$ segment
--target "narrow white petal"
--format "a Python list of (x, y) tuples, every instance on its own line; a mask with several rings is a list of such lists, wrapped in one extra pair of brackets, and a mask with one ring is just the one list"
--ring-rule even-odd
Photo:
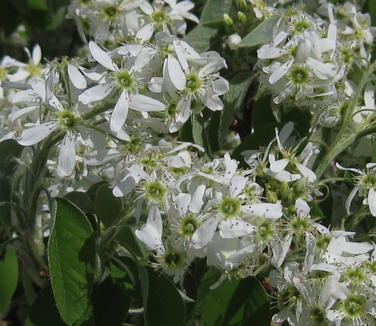
[(272, 59), (277, 58), (284, 54), (285, 52), (285, 50), (278, 48), (274, 47), (264, 46), (265, 47), (261, 47), (257, 52), (257, 54), (258, 58), (263, 59)]
[(71, 175), (74, 170), (74, 169), (76, 158), (75, 142), (73, 134), (69, 131), (68, 131), (63, 139), (62, 143), (60, 147), (58, 162), (58, 169), (62, 175), (67, 176)]
[(217, 228), (220, 217), (218, 216), (212, 216), (205, 221), (204, 221), (200, 227), (196, 230), (191, 239), (193, 247), (197, 249), (203, 248), (205, 246), (210, 242)]
[(166, 108), (166, 105), (159, 101), (147, 96), (139, 94), (133, 94), (131, 95), (130, 96), (130, 102), (129, 106), (133, 109), (139, 111), (149, 112), (162, 111)]
[(53, 122), (49, 122), (47, 123), (46, 123), (29, 128), (23, 131), (21, 135), (17, 140), (18, 143), (23, 146), (30, 146), (35, 144), (39, 142), (49, 136), (55, 129), (57, 125)]
[(250, 224), (247, 222), (237, 218), (236, 219), (222, 220), (219, 224), (219, 233), (221, 237), (226, 238), (235, 238), (247, 235), (249, 235), (255, 231), (255, 227)]
[(128, 95), (129, 94), (124, 91), (120, 94), (120, 96), (115, 106), (111, 116), (110, 123), (110, 127), (112, 131), (117, 132), (122, 128), (127, 118), (129, 105), (129, 100)]
[(96, 61), (106, 68), (113, 71), (117, 71), (118, 70), (116, 66), (107, 52), (106, 52), (97, 45), (94, 41), (90, 41), (89, 44), (89, 49), (91, 54)]
[(368, 193), (368, 203), (371, 214), (376, 217), (376, 192), (375, 188), (371, 188)]
[(167, 59), (167, 70), (170, 78), (173, 84), (176, 88), (177, 89), (181, 91), (185, 89), (186, 83), (186, 79), (182, 69), (177, 59), (176, 60), (173, 56), (169, 55)]
[(287, 74), (293, 63), (293, 60), (291, 60), (281, 65), (270, 75), (269, 79), (269, 83), (272, 84), (276, 83), (278, 81), (284, 76)]
[(105, 84), (100, 84), (92, 87), (88, 89), (81, 94), (80, 94), (78, 98), (80, 102), (84, 104), (88, 104), (93, 102), (102, 100), (108, 95), (109, 95), (112, 90), (111, 84), (107, 83)]
[(32, 60), (34, 65), (36, 65), (40, 63), (42, 56), (42, 54), (40, 46), (37, 44), (36, 44), (33, 49), (32, 56)]
[(146, 224), (139, 230), (135, 230), (135, 234), (138, 239), (145, 244), (148, 249), (157, 251), (157, 253), (163, 253), (164, 249), (162, 239), (162, 232), (163, 228), (162, 224), (162, 220), (159, 209), (156, 205), (150, 208)]
[(349, 215), (351, 214), (350, 210), (352, 201), (354, 198), (360, 187), (359, 185), (358, 185), (354, 187), (347, 198), (345, 202), (345, 206), (347, 214)]
[(262, 217), (274, 219), (280, 218), (282, 215), (282, 205), (279, 203), (258, 203), (249, 206), (249, 211), (247, 212), (250, 218), (251, 217)]
[(194, 213), (199, 213), (204, 203), (203, 201), (203, 197), (206, 189), (206, 185), (204, 184), (200, 184), (202, 185), (199, 185), (193, 194), (191, 202), (189, 206), (190, 211)]
[(83, 89), (87, 87), (87, 83), (85, 78), (82, 74), (77, 67), (71, 64), (68, 64), (68, 74), (71, 81), (75, 88), (76, 87), (78, 89)]

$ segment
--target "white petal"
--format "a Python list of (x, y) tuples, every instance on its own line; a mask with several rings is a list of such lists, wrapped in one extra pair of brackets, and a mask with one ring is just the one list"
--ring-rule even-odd
[(351, 213), (350, 211), (351, 203), (353, 199), (358, 191), (360, 187), (359, 185), (358, 185), (354, 187), (347, 198), (345, 202), (345, 206), (347, 214), (350, 215)]
[(304, 217), (308, 216), (310, 212), (310, 208), (309, 206), (305, 200), (301, 198), (298, 198), (295, 202), (295, 206), (297, 213), (298, 216), (302, 216)]
[(8, 117), (11, 122), (13, 122), (17, 119), (28, 113), (33, 112), (39, 108), (39, 106), (31, 106), (26, 108), (20, 109), (11, 113)]
[(186, 80), (185, 76), (177, 59), (176, 60), (173, 56), (169, 55), (167, 59), (167, 70), (170, 78), (173, 84), (176, 88), (177, 89), (181, 91), (185, 89), (186, 84)]
[(239, 195), (243, 190), (248, 181), (248, 178), (241, 176), (233, 176), (230, 181), (229, 190), (231, 196), (235, 197)]
[(194, 248), (199, 249), (203, 247), (209, 243), (213, 237), (214, 234), (217, 228), (218, 223), (220, 218), (219, 216), (212, 216), (202, 223), (202, 224), (195, 232), (192, 237), (191, 241)]
[(314, 182), (316, 179), (317, 178), (314, 172), (305, 166), (299, 163), (297, 163), (296, 166), (301, 174), (305, 177), (311, 182)]
[(282, 215), (282, 207), (281, 203), (258, 203), (249, 206), (249, 210), (247, 212), (249, 217), (262, 217), (274, 219), (280, 218)]
[(282, 264), (287, 254), (291, 244), (293, 236), (292, 234), (288, 234), (283, 240), (274, 240), (271, 245), (273, 254), (271, 261), (271, 262), (275, 267), (279, 268)]
[(55, 122), (49, 122), (47, 123), (46, 123), (29, 128), (23, 131), (21, 135), (17, 140), (18, 143), (23, 146), (28, 146), (33, 145), (39, 142), (47, 137), (55, 130), (57, 126)]
[(183, 217), (187, 214), (188, 208), (191, 200), (191, 196), (189, 194), (181, 193), (178, 195), (177, 195), (175, 199), (176, 207), (180, 216)]
[(368, 203), (371, 214), (376, 217), (376, 192), (375, 188), (371, 188), (368, 193)]
[(148, 41), (152, 36), (154, 32), (154, 27), (152, 23), (148, 24), (143, 27), (137, 32), (136, 37), (138, 39), (141, 41)]
[(293, 60), (291, 60), (279, 66), (279, 68), (272, 73), (269, 78), (269, 83), (272, 84), (276, 83), (278, 81), (284, 76), (286, 75), (293, 63)]
[(113, 188), (113, 192), (114, 196), (118, 197), (122, 197), (126, 195), (132, 191), (136, 185), (137, 184), (134, 178), (129, 174), (124, 178), (122, 179), (120, 183)]
[(87, 83), (86, 80), (82, 74), (77, 67), (71, 64), (68, 64), (68, 68), (67, 69), (69, 77), (73, 85), (78, 89), (83, 89), (87, 87)]
[(129, 106), (133, 109), (139, 111), (148, 112), (163, 111), (166, 107), (166, 105), (159, 101), (147, 96), (139, 94), (131, 94), (130, 97), (130, 102)]
[(285, 50), (278, 48), (274, 47), (264, 46), (265, 47), (261, 47), (258, 51), (257, 49), (257, 54), (258, 58), (263, 59), (272, 59), (277, 58), (284, 54)]
[(194, 213), (199, 213), (201, 209), (203, 204), (204, 204), (203, 199), (204, 194), (206, 189), (206, 185), (204, 184), (202, 184), (198, 186), (193, 194), (191, 202), (189, 206), (190, 211)]
[(107, 83), (105, 84), (100, 84), (92, 87), (86, 90), (81, 94), (80, 94), (78, 98), (80, 102), (84, 104), (88, 104), (93, 102), (102, 100), (108, 95), (109, 95), (112, 90), (111, 84)]
[(314, 59), (310, 57), (306, 61), (307, 65), (311, 68), (314, 74), (319, 78), (323, 80), (326, 80), (335, 76), (336, 72), (335, 65), (331, 63), (324, 63), (318, 60)]
[(42, 56), (42, 54), (40, 46), (37, 44), (36, 44), (33, 49), (32, 58), (33, 64), (36, 65), (40, 63)]
[(127, 118), (128, 113), (129, 101), (128, 94), (124, 90), (120, 95), (112, 113), (110, 121), (110, 127), (112, 131), (117, 132), (122, 129), (123, 126)]
[(74, 169), (76, 158), (75, 141), (73, 135), (70, 131), (68, 131), (65, 136), (60, 147), (58, 162), (58, 169), (61, 173), (62, 175), (67, 176), (71, 175), (74, 170)]
[(89, 49), (91, 54), (96, 61), (106, 68), (113, 71), (117, 71), (118, 70), (116, 66), (107, 52), (106, 52), (97, 45), (94, 41), (90, 41), (89, 44)]
[(274, 160), (274, 156), (273, 154), (269, 154), (270, 168), (271, 171), (275, 173), (277, 173), (285, 169), (286, 166), (288, 165), (289, 161), (287, 158), (278, 160), (276, 161)]
[(162, 224), (162, 220), (159, 209), (156, 205), (150, 208), (146, 224), (139, 230), (135, 230), (135, 234), (138, 239), (145, 244), (148, 249), (157, 251), (157, 253), (163, 253), (164, 249), (162, 239), (162, 232), (163, 228)]
[(219, 223), (219, 234), (224, 238), (234, 238), (249, 235), (254, 232), (255, 228), (255, 227), (251, 225), (247, 222), (237, 218), (236, 219), (232, 219), (224, 220)]

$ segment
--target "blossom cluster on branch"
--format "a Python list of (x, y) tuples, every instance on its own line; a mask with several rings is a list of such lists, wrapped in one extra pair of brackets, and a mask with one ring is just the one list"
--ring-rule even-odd
[[(30, 167), (45, 152), (45, 171), (32, 181), (52, 196), (61, 196), (71, 191), (85, 191), (93, 184), (104, 180), (111, 185), (112, 194), (127, 204), (124, 219), (132, 217), (135, 237), (149, 250), (149, 264), (163, 271), (181, 285), (192, 262), (198, 258), (205, 258), (208, 265), (224, 272), (217, 285), (226, 278), (240, 278), (257, 275), (267, 269), (271, 297), (277, 308), (272, 321), (294, 325), (372, 325), (376, 319), (376, 247), (374, 243), (357, 241), (355, 232), (329, 227), (317, 203), (325, 196), (325, 182), (315, 170), (314, 161), (321, 153), (314, 139), (297, 140), (291, 122), (276, 130), (273, 139), (265, 148), (243, 151), (243, 166), (227, 152), (210, 159), (203, 146), (181, 139), (182, 129), (196, 117), (203, 118), (206, 110), (219, 111), (225, 109), (221, 96), (229, 91), (229, 82), (220, 75), (227, 66), (224, 58), (216, 51), (197, 52), (183, 37), (187, 29), (186, 20), (199, 24), (198, 18), (190, 12), (195, 7), (192, 1), (159, 0), (109, 1), (80, 1), (72, 0), (68, 15), (76, 21), (81, 36), (86, 42), (82, 57), (66, 57), (43, 63), (41, 48), (37, 45), (30, 51), (26, 49), (29, 60), (26, 64), (6, 56), (0, 62), (1, 98), (0, 125), (0, 142), (13, 139), (26, 148), (18, 162)], [(340, 135), (348, 137), (349, 128), (362, 132), (373, 122), (375, 109), (373, 79), (366, 77), (360, 90), (351, 74), (355, 69), (370, 70), (374, 31), (368, 14), (363, 14), (350, 1), (338, 6), (323, 0), (315, 12), (296, 7), (287, 7), (282, 0), (269, 5), (264, 1), (252, 0), (246, 3), (259, 19), (266, 21), (273, 15), (279, 17), (273, 28), (271, 40), (259, 46), (254, 71), (262, 88), (271, 95), (275, 105), (291, 105), (308, 110), (313, 117), (312, 131), (319, 125), (331, 128), (346, 121)], [(362, 209), (376, 217), (376, 163), (369, 163), (364, 171), (337, 165), (337, 170), (351, 170), (348, 180), (355, 185), (344, 205), (349, 215), (355, 195), (364, 199)], [(50, 199), (41, 192), (38, 197), (43, 234), (48, 236), (53, 218), (44, 212)], [(242, 37), (231, 35), (228, 41), (240, 42)], [(333, 154), (342, 152), (334, 147)]]

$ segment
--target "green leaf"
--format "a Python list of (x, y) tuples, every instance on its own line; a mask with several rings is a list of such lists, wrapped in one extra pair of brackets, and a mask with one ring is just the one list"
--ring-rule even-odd
[(233, 78), (230, 82), (230, 87), (228, 92), (224, 95), (223, 99), (224, 105), (224, 109), (221, 113), (219, 128), (220, 143), (222, 143), (229, 131), (229, 128), (234, 118), (236, 113), (242, 108), (244, 101), (246, 95), (253, 78), (252, 73), (248, 70), (244, 70), (238, 72)]
[(48, 9), (47, 4), (45, 0), (27, 0), (27, 2), (29, 6), (31, 9), (40, 10), (46, 10)]
[(94, 288), (93, 297), (94, 314), (95, 322), (95, 326), (120, 326), (124, 322), (130, 305), (131, 299), (121, 285), (117, 283), (110, 277), (109, 277)]
[(271, 313), (269, 299), (265, 290), (258, 280), (254, 276), (240, 281), (228, 304), (223, 320), (223, 326), (228, 325), (239, 325), (244, 326), (257, 324), (257, 326), (271, 326)]
[(18, 280), (18, 263), (16, 253), (10, 249), (5, 252), (4, 256), (0, 260), (0, 318), (4, 316), (6, 313), (10, 304), (13, 294), (16, 289)]
[(210, 290), (210, 287), (219, 279), (220, 272), (211, 268), (206, 273), (201, 281), (196, 306), (199, 306), (199, 315), (201, 315), (201, 321), (200, 325), (205, 326), (244, 326), (248, 325), (269, 326), (271, 322), (271, 316), (268, 297), (264, 289), (260, 283), (256, 278), (249, 278), (241, 280), (226, 280), (214, 289)]
[(222, 42), (221, 37), (221, 32), (222, 28), (218, 28), (210, 26), (206, 26), (201, 24), (194, 28), (185, 36), (184, 40), (193, 47), (197, 52), (203, 52), (208, 50), (213, 49)]
[[(7, 140), (0, 143), (0, 190), (0, 202), (10, 202), (10, 184), (13, 173), (17, 165), (14, 159), (20, 155), (23, 149), (16, 141), (12, 140)], [(9, 206), (0, 206), (0, 223), (3, 222), (5, 227), (10, 226), (10, 210)]]
[(276, 15), (273, 15), (262, 22), (257, 26), (248, 34), (247, 34), (239, 44), (239, 47), (252, 47), (257, 46), (263, 44), (272, 40), (273, 36), (273, 31), (276, 24), (280, 17)]
[(208, 0), (202, 12), (200, 19), (201, 24), (219, 24), (223, 23), (223, 15), (229, 13), (231, 8), (232, 2), (232, 0)]
[(64, 198), (68, 200), (74, 204), (86, 213), (94, 213), (94, 203), (88, 193), (80, 191), (74, 191), (65, 195)]
[(368, 6), (370, 17), (371, 15), (372, 26), (375, 26), (376, 24), (376, 2), (373, 0), (368, 0)]
[(147, 301), (145, 307), (145, 316), (146, 326), (181, 326), (185, 325), (185, 306), (181, 296), (172, 281), (164, 275), (158, 272), (152, 270), (148, 270), (149, 281), (149, 285)]
[(202, 117), (196, 114), (192, 115), (192, 133), (195, 144), (205, 147), (206, 142), (205, 137), (206, 137), (205, 132), (204, 121)]
[(111, 189), (108, 185), (101, 185), (97, 190), (95, 197), (95, 210), (97, 215), (105, 227), (109, 227), (115, 223), (118, 219), (122, 210), (122, 204), (121, 199), (114, 196)]
[(82, 211), (72, 203), (62, 198), (57, 198), (57, 212), (48, 245), (48, 254), (52, 287), (58, 309), (63, 319), (67, 324), (71, 325), (79, 320), (84, 320), (86, 314), (90, 309), (90, 297), (93, 279), (93, 274), (95, 258), (95, 244), (93, 234), (93, 230), (90, 223)]
[(51, 287), (52, 286), (48, 286), (41, 291), (38, 295), (34, 303), (32, 304), (28, 318), (29, 325), (38, 326), (66, 326), (59, 314), (56, 305)]

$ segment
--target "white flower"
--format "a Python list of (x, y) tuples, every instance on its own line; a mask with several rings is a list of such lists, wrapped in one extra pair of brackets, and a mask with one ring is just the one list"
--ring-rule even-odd
[(111, 115), (110, 124), (111, 130), (117, 132), (121, 130), (127, 118), (129, 108), (137, 111), (144, 112), (163, 111), (165, 108), (165, 104), (152, 98), (138, 93), (140, 86), (140, 80), (144, 77), (142, 73), (142, 68), (147, 64), (146, 59), (148, 56), (148, 50), (141, 47), (135, 56), (123, 61), (121, 68), (113, 61), (109, 54), (100, 48), (96, 43), (91, 41), (89, 45), (90, 52), (96, 61), (109, 70), (100, 81), (99, 84), (88, 89), (79, 95), (79, 99), (82, 103), (86, 104), (104, 99), (115, 90), (118, 89), (120, 94)]
[(376, 163), (367, 163), (365, 171), (353, 168), (345, 168), (337, 163), (336, 164), (337, 167), (342, 170), (346, 170), (354, 172), (359, 175), (355, 178), (356, 182), (356, 185), (351, 192), (348, 197), (345, 204), (346, 210), (349, 215), (351, 203), (356, 194), (359, 193), (360, 196), (365, 197), (363, 204), (368, 205), (370, 211), (372, 215), (376, 217)]

